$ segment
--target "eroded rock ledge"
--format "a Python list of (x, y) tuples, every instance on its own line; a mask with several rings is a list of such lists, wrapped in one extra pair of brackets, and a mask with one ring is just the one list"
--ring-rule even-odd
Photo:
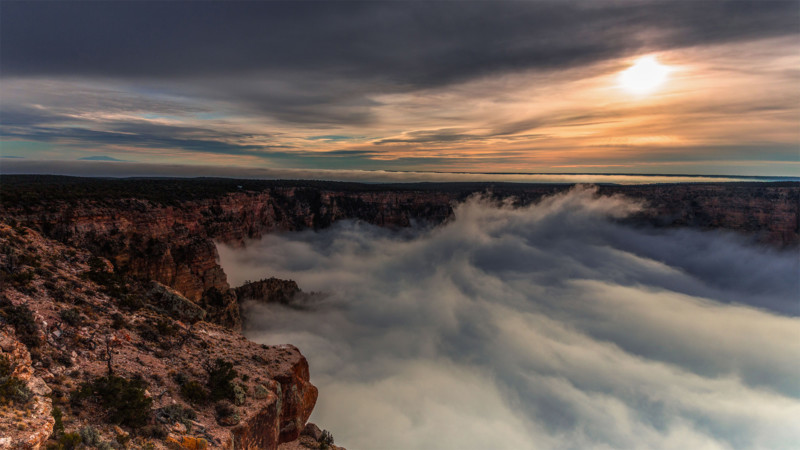
[[(27, 228), (0, 223), (0, 346), (0, 357), (12, 357), (15, 373), (29, 386), (34, 395), (28, 403), (0, 400), (3, 406), (0, 449), (43, 448), (76, 439), (97, 448), (189, 448), (272, 449), (299, 438), (317, 400), (317, 389), (310, 383), (308, 362), (292, 345), (268, 346), (250, 342), (235, 330), (205, 321), (202, 309), (178, 292), (157, 283), (137, 283), (117, 275), (109, 263), (84, 250), (63, 245)], [(112, 394), (103, 386), (114, 386)], [(132, 414), (138, 407), (142, 415)]]

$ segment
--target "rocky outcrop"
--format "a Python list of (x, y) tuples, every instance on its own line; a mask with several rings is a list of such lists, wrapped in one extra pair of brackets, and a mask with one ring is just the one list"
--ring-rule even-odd
[[(254, 344), (232, 329), (201, 320), (199, 307), (170, 288), (154, 283), (121, 282), (105, 263), (84, 250), (65, 246), (26, 228), (12, 227), (0, 223), (0, 247), (6, 251), (0, 256), (0, 324), (14, 325), (0, 330), (1, 353), (12, 355), (19, 375), (37, 396), (35, 402), (19, 415), (0, 414), (0, 424), (9, 417), (16, 421), (1, 435), (0, 448), (34, 448), (51, 437), (54, 422), (47, 393), (52, 390), (53, 403), (63, 411), (63, 430), (53, 435), (56, 440), (74, 433), (86, 434), (96, 443), (119, 442), (119, 436), (129, 436), (133, 447), (184, 448), (275, 449), (281, 443), (296, 439), (313, 409), (318, 393), (309, 380), (308, 364), (297, 348), (289, 345), (273, 346)], [(144, 421), (131, 425), (112, 413), (102, 401), (102, 391), (85, 390), (113, 376), (115, 380), (140, 380), (147, 399), (121, 409), (144, 408)], [(116, 381), (115, 390), (132, 388), (123, 381)], [(26, 344), (36, 351), (30, 358)], [(23, 255), (12, 261), (10, 255)]]
[[(281, 417), (288, 419), (281, 422), (280, 433), (280, 441), (285, 442), (297, 439), (313, 409), (316, 402), (318, 393), (316, 388), (308, 382), (309, 378), (309, 367), (307, 362), (304, 358), (291, 365), (291, 370), (278, 373), (274, 378), (282, 387), (280, 394), (281, 403)], [(297, 349), (288, 345), (283, 347), (287, 353)]]
[(232, 429), (231, 440), (226, 443), (226, 447), (230, 448), (250, 450), (259, 449), (276, 449), (280, 440), (280, 434), (279, 407), (279, 397), (270, 391), (261, 409), (251, 416), (244, 422), (238, 425)]
[(202, 320), (206, 317), (206, 311), (201, 308), (176, 291), (156, 281), (152, 281), (146, 295), (149, 303), (160, 311), (178, 320), (189, 323), (193, 323)]
[(321, 430), (316, 424), (308, 423), (304, 428), (298, 440), (293, 441), (279, 445), (278, 450), (300, 450), (315, 449), (338, 450), (347, 450), (342, 447), (334, 445), (333, 440), (333, 436), (326, 430)]
[(277, 303), (286, 305), (291, 303), (292, 301), (301, 291), (296, 282), (292, 280), (283, 280), (274, 277), (253, 282), (247, 282), (242, 286), (235, 288), (237, 298), (241, 301), (251, 300), (266, 303)]
[(12, 402), (8, 404), (0, 404), (0, 449), (17, 450), (37, 450), (44, 447), (44, 443), (52, 433), (55, 421), (52, 415), (52, 400), (46, 396), (52, 392), (42, 379), (35, 375), (29, 352), (25, 345), (16, 338), (12, 327), (6, 327), (0, 330), (0, 359), (14, 369), (12, 373), (6, 377), (0, 376), (0, 383), (7, 383), (7, 377), (12, 377), (22, 382), (27, 390), (30, 397), (26, 402)]

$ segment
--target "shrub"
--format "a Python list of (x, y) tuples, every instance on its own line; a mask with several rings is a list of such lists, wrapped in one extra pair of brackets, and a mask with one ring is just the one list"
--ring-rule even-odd
[(47, 450), (72, 450), (76, 449), (80, 446), (82, 437), (77, 433), (66, 433), (62, 435), (55, 444), (50, 444), (47, 446)]
[(72, 393), (72, 404), (80, 404), (84, 399), (93, 398), (107, 410), (107, 422), (136, 427), (142, 427), (148, 422), (150, 415), (150, 408), (153, 400), (145, 396), (147, 384), (142, 378), (136, 377), (129, 380), (120, 376), (108, 375), (110, 376), (96, 378), (92, 383), (83, 383), (80, 388)]
[(332, 445), (334, 444), (334, 440), (332, 434), (327, 430), (323, 430), (323, 431), (319, 440), (320, 445), (319, 449), (327, 449)]
[(175, 383), (181, 386), (187, 382), (188, 381), (190, 381), (188, 379), (183, 373), (179, 372), (175, 372), (173, 373), (172, 374), (172, 378)]
[(11, 273), (5, 276), (5, 280), (12, 285), (16, 287), (27, 287), (35, 277), (34, 271), (28, 270), (23, 271), (21, 270), (17, 272)]
[(62, 320), (66, 323), (71, 326), (78, 326), (83, 322), (83, 318), (79, 310), (75, 308), (71, 308), (60, 311), (59, 315)]
[(218, 359), (212, 364), (206, 365), (206, 370), (208, 374), (208, 381), (207, 385), (210, 392), (211, 399), (215, 401), (225, 399), (234, 401), (236, 396), (235, 389), (235, 385), (231, 382), (237, 377), (237, 373), (233, 368), (233, 363), (222, 359)]
[(60, 436), (64, 432), (63, 419), (63, 415), (61, 410), (58, 406), (54, 406), (51, 412), (55, 422), (54, 421), (53, 431), (51, 436), (54, 437)]
[(118, 297), (119, 301), (118, 302), (121, 307), (128, 310), (133, 311), (140, 309), (144, 306), (144, 302), (141, 297), (135, 294), (128, 294)]
[(238, 424), (241, 419), (235, 406), (228, 401), (220, 401), (215, 406), (216, 419), (219, 424), (225, 426), (233, 426)]
[(189, 381), (182, 384), (180, 392), (181, 396), (190, 403), (199, 404), (203, 404), (207, 402), (209, 396), (208, 392), (201, 384), (196, 381)]
[(164, 423), (170, 424), (178, 422), (184, 425), (187, 430), (191, 430), (191, 422), (196, 419), (197, 415), (193, 409), (184, 407), (175, 403), (158, 409), (155, 413), (156, 418), (160, 421)]
[(70, 355), (65, 352), (60, 352), (56, 354), (55, 354), (53, 358), (58, 363), (68, 368), (73, 366), (71, 365), (73, 365)]
[(129, 294), (129, 290), (125, 282), (124, 278), (114, 271), (109, 272), (103, 260), (93, 255), (88, 262), (90, 269), (82, 275), (88, 279), (103, 287), (104, 291), (112, 298), (124, 298)]
[(0, 404), (14, 403), (19, 404), (27, 404), (33, 396), (33, 394), (24, 382), (19, 378), (12, 376), (13, 370), (13, 366), (6, 356), (0, 356)]
[(244, 405), (246, 397), (246, 392), (245, 388), (238, 384), (234, 384), (234, 390), (233, 388), (234, 396), (233, 401), (235, 405), (239, 406)]
[(173, 336), (178, 333), (178, 329), (173, 323), (170, 319), (162, 318), (157, 321), (156, 325), (156, 329), (161, 336)]
[(40, 344), (40, 340), (37, 325), (32, 312), (26, 305), (22, 305), (16, 306), (6, 299), (0, 299), (0, 316), (9, 324), (14, 326), (17, 336), (21, 342), (30, 348), (37, 348)]
[(111, 315), (112, 321), (111, 327), (117, 330), (122, 329), (120, 328), (125, 328), (129, 325), (128, 324), (124, 317), (119, 313), (115, 313)]
[(98, 431), (94, 427), (90, 426), (87, 426), (80, 429), (78, 433), (80, 434), (82, 443), (88, 446), (97, 447), (102, 443), (102, 439)]

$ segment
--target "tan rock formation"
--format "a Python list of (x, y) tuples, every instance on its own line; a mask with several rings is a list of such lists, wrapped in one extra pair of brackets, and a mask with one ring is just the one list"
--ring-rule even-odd
[[(64, 413), (63, 424), (66, 432), (76, 432), (90, 425), (101, 441), (114, 441), (120, 435), (129, 434), (135, 445), (153, 444), (157, 448), (203, 448), (203, 441), (210, 448), (253, 449), (275, 449), (282, 442), (294, 439), (305, 424), (316, 402), (317, 390), (309, 381), (308, 363), (296, 348), (290, 345), (270, 346), (254, 344), (232, 329), (204, 321), (178, 321), (166, 313), (186, 307), (192, 312), (196, 306), (170, 289), (157, 284), (144, 285), (142, 291), (158, 298), (160, 305), (180, 304), (175, 308), (164, 308), (162, 313), (147, 307), (122, 307), (125, 299), (134, 293), (116, 299), (104, 293), (104, 287), (89, 280), (91, 253), (52, 241), (29, 229), (16, 229), (0, 223), (0, 246), (11, 251), (27, 251), (26, 263), (15, 263), (16, 270), (32, 275), (4, 283), (0, 292), (0, 315), (23, 307), (33, 312), (31, 326), (39, 338), (33, 362), (28, 350), (13, 334), (13, 328), (0, 330), (0, 349), (15, 360), (15, 374), (26, 381), (36, 395), (34, 403), (24, 413), (5, 410), (0, 415), (0, 427), (8, 421), (0, 448), (34, 448), (46, 441), (53, 431), (50, 399), (44, 395), (53, 390), (55, 402)], [(152, 400), (150, 426), (168, 430), (166, 438), (148, 437), (135, 428), (109, 422), (107, 412), (90, 396), (76, 407), (66, 399), (84, 385), (109, 374), (109, 369), (118, 377), (129, 379), (142, 378), (147, 386), (146, 395)], [(242, 397), (236, 399), (237, 426), (226, 426), (218, 419), (214, 401), (206, 399), (212, 391), (208, 369), (217, 359), (230, 362), (236, 375), (232, 382)], [(193, 409), (195, 416), (190, 422), (182, 423), (154, 413), (176, 405), (180, 409)], [(206, 392), (205, 397), (188, 398), (182, 394), (182, 386), (193, 381)], [(0, 266), (7, 267), (7, 255), (0, 258)]]

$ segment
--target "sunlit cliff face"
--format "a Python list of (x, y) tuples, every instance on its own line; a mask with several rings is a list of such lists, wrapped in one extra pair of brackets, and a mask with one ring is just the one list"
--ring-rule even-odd
[(596, 197), (592, 189), (580, 188), (521, 209), (474, 198), (456, 208), (454, 221), (436, 229), (393, 232), (358, 223), (340, 223), (325, 231), (270, 235), (241, 249), (219, 247), (221, 262), (232, 284), (273, 276), (296, 280), (304, 290), (322, 293), (297, 309), (273, 305), (244, 305), (249, 338), (268, 344), (294, 342), (310, 360), (312, 380), (322, 392), (312, 419), (325, 424), (347, 448), (505, 449), (618, 448), (793, 448), (800, 439), (795, 418), (800, 415), (800, 385), (795, 364), (800, 356), (800, 307), (797, 302), (799, 261), (795, 251), (783, 253), (749, 245), (732, 235), (684, 230), (656, 231), (630, 228), (615, 221), (643, 207), (622, 197)]

